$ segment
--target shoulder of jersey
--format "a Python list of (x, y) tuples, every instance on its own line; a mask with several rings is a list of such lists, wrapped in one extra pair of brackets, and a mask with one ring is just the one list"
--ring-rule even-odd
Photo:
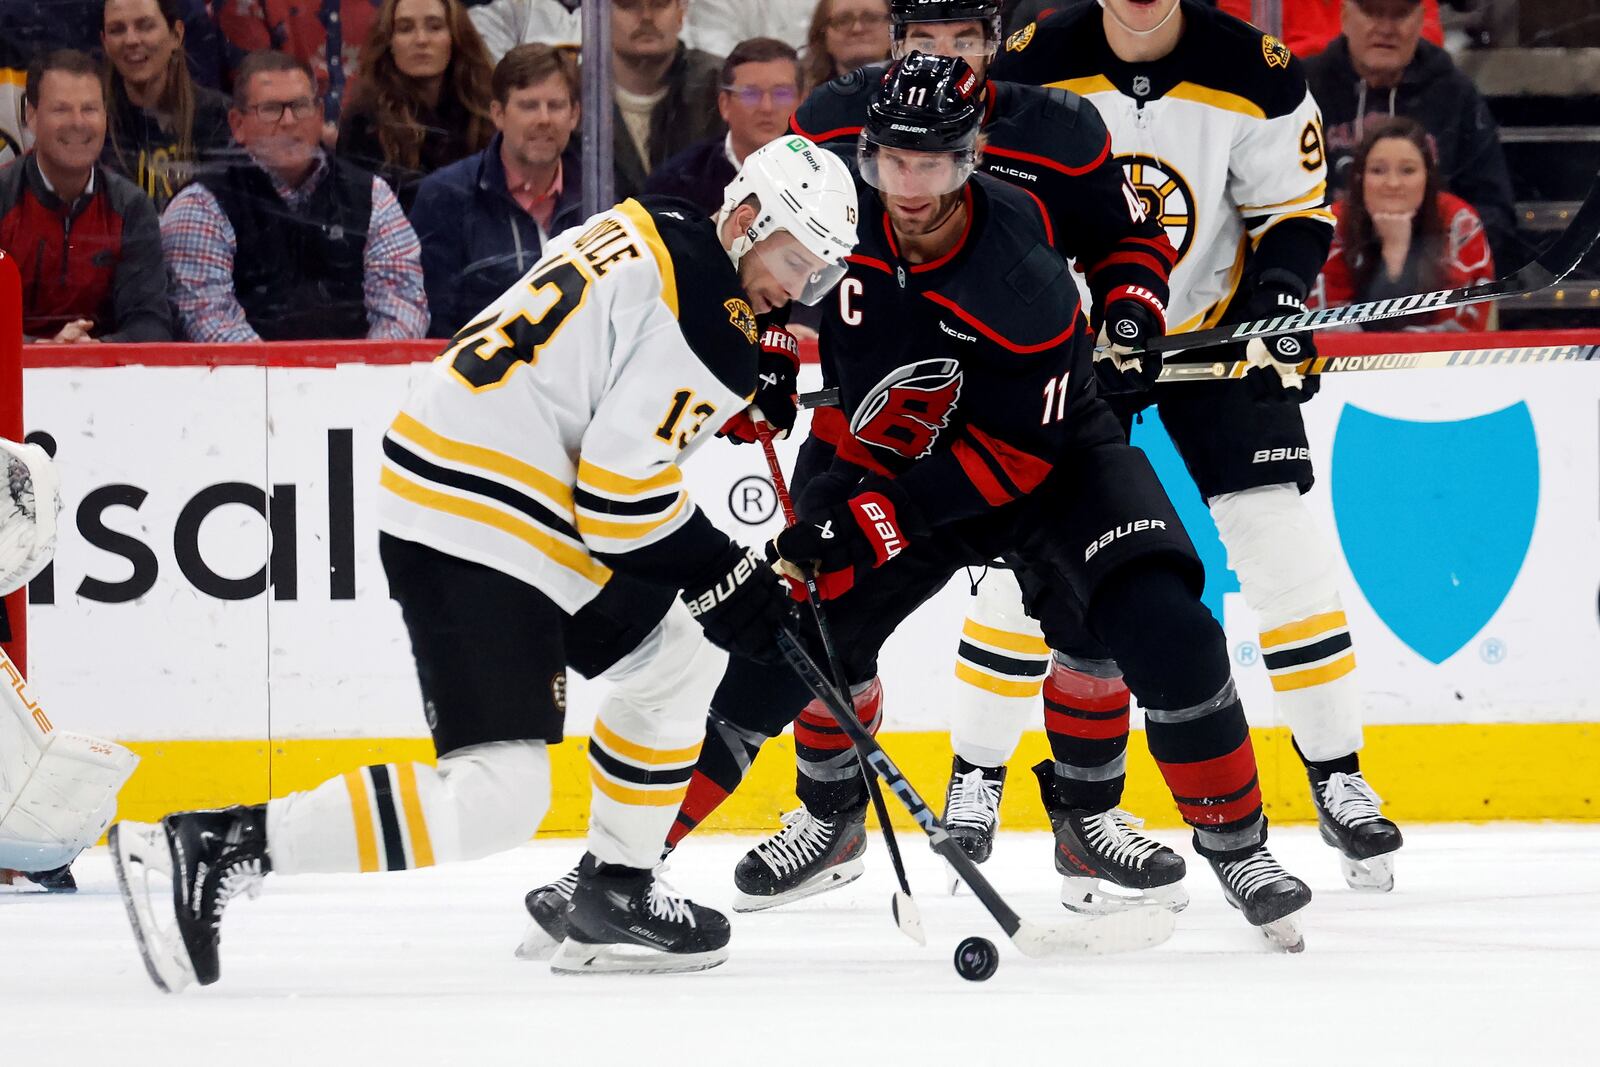
[(990, 149), (1025, 151), (1056, 163), (1069, 170), (1080, 173), (1104, 155), (1110, 135), (1099, 113), (1089, 101), (1069, 90), (1008, 82), (990, 82), (996, 94), (996, 111), (986, 130)]
[(1049, 245), (1039, 203), (1030, 193), (979, 173), (971, 179), (980, 185), (987, 199), (984, 227), (970, 260), (960, 316), (975, 326), (979, 320), (987, 336), (1013, 351), (1028, 352), (1059, 338), (1073, 327), (1077, 307), (1076, 290), (1069, 279), (1064, 261)]
[(1235, 17), (1219, 10), (1195, 9), (1186, 4), (1185, 12), (1195, 18), (1195, 29), (1184, 37), (1183, 45), (1194, 53), (1188, 69), (1187, 79), (1206, 87), (1241, 97), (1256, 105), (1268, 119), (1290, 114), (1301, 106), (1309, 92), (1301, 65), (1282, 41)]
[(740, 285), (738, 274), (717, 236), (715, 223), (693, 204), (673, 197), (645, 196), (639, 199), (653, 222), (673, 269), (679, 328), (692, 350), (722, 383), (735, 392), (745, 396), (752, 390), (758, 335), (755, 315)]
[(1096, 72), (1088, 68), (1087, 50), (1083, 46), (1102, 32), (1098, 23), (1101, 8), (1091, 2), (1052, 12), (1019, 28), (1007, 37), (990, 72), (993, 78), (1039, 84)]
[(794, 114), (791, 125), (798, 133), (820, 143), (848, 138), (852, 141), (864, 125), (872, 92), (880, 83), (889, 64), (873, 63), (836, 78), (813, 89)]

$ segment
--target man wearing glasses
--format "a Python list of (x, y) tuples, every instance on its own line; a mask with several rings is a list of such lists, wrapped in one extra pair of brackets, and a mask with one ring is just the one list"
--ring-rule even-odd
[(327, 155), (321, 147), (322, 103), (315, 95), (313, 75), (302, 59), (264, 50), (247, 56), (238, 69), (228, 121), (244, 156), (218, 174), (208, 175), (179, 192), (162, 217), (162, 245), (172, 275), (175, 301), (187, 338), (201, 343), (326, 338), (422, 338), (429, 324), (418, 240), (386, 182), (367, 171)]
[(717, 110), (728, 128), (727, 133), (700, 141), (663, 163), (648, 179), (645, 192), (677, 196), (695, 203), (703, 212), (712, 213), (720, 205), (724, 190), (749, 154), (785, 132), (799, 100), (800, 69), (797, 52), (785, 42), (771, 38), (756, 38), (736, 44), (723, 66)]

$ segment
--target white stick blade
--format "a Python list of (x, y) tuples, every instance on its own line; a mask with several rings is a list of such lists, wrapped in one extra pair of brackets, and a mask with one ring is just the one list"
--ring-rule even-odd
[(1129, 952), (1151, 948), (1168, 940), (1175, 930), (1176, 917), (1164, 908), (1149, 906), (1130, 909), (1077, 922), (1048, 925), (1033, 924), (1024, 920), (1012, 940), (1019, 951), (1032, 958), (1043, 958), (1058, 954), (1099, 955)]

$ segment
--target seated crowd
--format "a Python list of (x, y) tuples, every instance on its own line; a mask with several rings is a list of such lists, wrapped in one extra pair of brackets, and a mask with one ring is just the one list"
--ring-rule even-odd
[[(447, 337), (533, 265), (551, 235), (582, 220), (580, 17), (575, 0), (330, 0), (294, 6), (262, 0), (99, 0), (52, 20), (52, 3), (0, 0), (0, 16), (27, 29), (0, 41), (0, 63), (23, 88), (15, 118), (0, 96), (0, 247), (16, 257), (24, 279), (25, 339), (39, 343)], [(1315, 298), (1329, 305), (1485, 279), (1528, 258), (1516, 235), (1510, 180), (1492, 117), (1471, 82), (1439, 44), (1437, 0), (1309, 0), (1286, 6), (1285, 38), (1301, 55), (1325, 119), (1339, 236)], [(889, 0), (611, 0), (614, 196), (669, 193), (712, 213), (745, 155), (783, 132), (805, 92), (890, 54)], [(1408, 329), (1484, 329), (1487, 310), (1477, 307), (1401, 324)], [(1006, 5), (1008, 31), (1069, 0), (1016, 0)], [(1219, 0), (1223, 9), (1248, 17), (1249, 0)]]

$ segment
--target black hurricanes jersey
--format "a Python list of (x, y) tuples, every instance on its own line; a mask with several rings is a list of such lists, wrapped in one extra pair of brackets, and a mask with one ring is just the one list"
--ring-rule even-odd
[(938, 260), (913, 266), (902, 259), (876, 191), (861, 184), (859, 242), (836, 292), (824, 305), (820, 350), (824, 382), (840, 388), (840, 407), (818, 409), (812, 431), (849, 463), (896, 477), (931, 525), (954, 521), (1010, 503), (1035, 489), (1051, 473), (1056, 457), (1071, 442), (1082, 404), (1092, 401), (1089, 336), (1064, 261), (1049, 245), (1049, 223), (1036, 198), (982, 174), (967, 183), (968, 226), (955, 250)]
[[(1072, 92), (990, 80), (986, 88), (982, 170), (1039, 198), (1047, 214), (1048, 239), (1085, 274), (1097, 311), (1110, 295), (1126, 288), (1153, 293), (1163, 319), (1168, 298), (1168, 276), (1177, 257), (1162, 227), (1149, 215), (1112, 155), (1110, 134), (1094, 106)], [(870, 98), (887, 68), (878, 63), (818, 87), (800, 106), (790, 123), (794, 131), (819, 143), (854, 142), (863, 127)]]

